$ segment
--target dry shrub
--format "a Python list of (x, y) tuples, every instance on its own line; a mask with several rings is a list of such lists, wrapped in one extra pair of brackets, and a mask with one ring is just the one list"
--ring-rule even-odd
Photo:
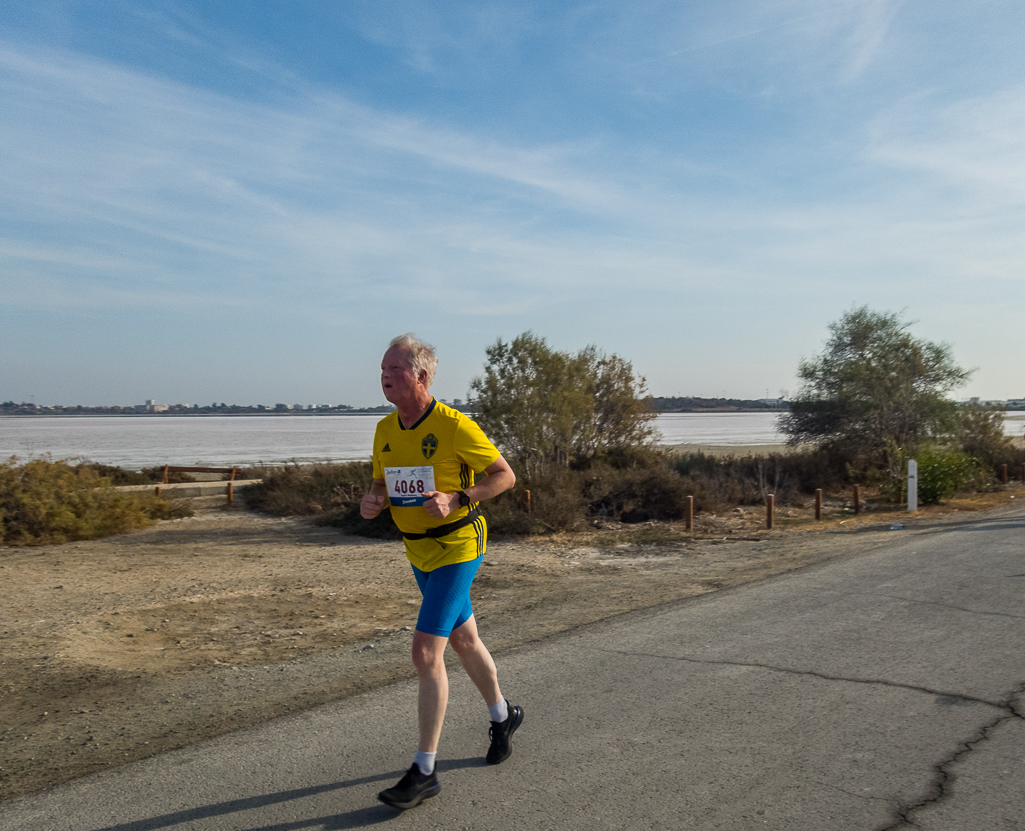
[(739, 505), (764, 504), (767, 494), (774, 494), (777, 504), (801, 505), (806, 494), (813, 493), (816, 488), (830, 489), (842, 486), (845, 482), (844, 466), (842, 461), (821, 450), (785, 454), (775, 453), (762, 456), (738, 456), (716, 457), (700, 453), (684, 455), (672, 460), (671, 465), (682, 476), (694, 493), (696, 506), (704, 510), (722, 510)]
[[(574, 530), (586, 519), (586, 501), (580, 488), (580, 473), (566, 468), (555, 468), (537, 476), (530, 482), (521, 477), (514, 488), (487, 502), (482, 506), (491, 535), (506, 536), (553, 533)], [(530, 491), (530, 513), (526, 514), (526, 492)]]
[(66, 543), (75, 540), (94, 539), (127, 532), (150, 525), (159, 519), (188, 515), (187, 511), (150, 493), (125, 493), (114, 490), (109, 477), (102, 476), (92, 465), (73, 465), (65, 460), (36, 459), (21, 465), (12, 457), (0, 465), (0, 543), (17, 546)]
[(654, 520), (673, 520), (683, 518), (686, 508), (686, 496), (692, 495), (686, 483), (678, 473), (660, 462), (649, 467), (634, 466), (625, 468), (617, 468), (602, 464), (595, 465), (583, 475), (583, 492), (588, 502), (588, 514), (593, 517), (610, 517), (627, 523)]
[(261, 469), (263, 482), (246, 487), (246, 503), (256, 510), (276, 516), (312, 516), (343, 514), (354, 505), (358, 506), (362, 497), (370, 488), (372, 481), (372, 466), (368, 461), (343, 464), (321, 464), (307, 465), (291, 464), (281, 467)]

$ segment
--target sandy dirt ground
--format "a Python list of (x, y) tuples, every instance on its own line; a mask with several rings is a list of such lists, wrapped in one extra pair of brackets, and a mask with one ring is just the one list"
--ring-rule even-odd
[[(229, 511), (217, 496), (192, 499), (195, 515), (135, 533), (101, 540), (35, 548), (0, 548), (0, 635), (0, 799), (9, 798), (412, 676), (409, 650), (420, 597), (399, 543), (362, 540), (302, 520), (271, 518), (246, 511), (243, 498)], [(893, 543), (892, 524), (902, 522), (904, 534), (964, 518), (964, 511), (1000, 509), (1025, 496), (1017, 482), (996, 493), (923, 510), (919, 514), (868, 512), (855, 517), (844, 494), (827, 499), (824, 520), (815, 522), (811, 507), (781, 509), (773, 531), (765, 530), (765, 509), (739, 509), (724, 515), (699, 516), (693, 533), (679, 525), (603, 525), (571, 536), (492, 542), (473, 588), (473, 599), (483, 638), (496, 654), (591, 622), (754, 581), (838, 557), (850, 556)], [(415, 742), (415, 702), (410, 701), (410, 734)]]

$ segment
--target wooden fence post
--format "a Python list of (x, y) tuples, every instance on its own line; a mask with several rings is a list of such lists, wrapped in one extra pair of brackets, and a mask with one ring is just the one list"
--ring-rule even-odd
[(856, 483), (853, 487), (853, 494), (854, 512), (857, 516), (861, 511), (860, 486)]
[(766, 501), (767, 514), (766, 525), (766, 529), (772, 529), (774, 520), (774, 494), (768, 494)]
[(686, 496), (686, 511), (685, 515), (686, 525), (685, 527), (688, 532), (693, 531), (694, 507), (694, 496)]
[(822, 510), (822, 489), (816, 489), (815, 494), (815, 520), (821, 520)]
[(233, 481), (229, 481), (227, 484), (227, 507), (231, 507), (233, 503)]
[(1004, 485), (1008, 484), (1008, 464), (1002, 464), (1001, 469), (1001, 480)]
[(525, 514), (530, 515), (532, 510), (531, 501), (531, 494), (530, 490), (525, 490), (523, 499), (524, 509)]

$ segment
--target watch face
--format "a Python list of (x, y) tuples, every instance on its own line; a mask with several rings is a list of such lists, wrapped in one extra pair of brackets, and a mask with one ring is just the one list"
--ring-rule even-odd
[(460, 507), (468, 506), (470, 504), (470, 500), (468, 496), (464, 492), (460, 492), (459, 497), (459, 503)]

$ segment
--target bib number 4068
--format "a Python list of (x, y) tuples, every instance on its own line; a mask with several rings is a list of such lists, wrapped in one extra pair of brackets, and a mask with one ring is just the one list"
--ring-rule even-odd
[(431, 465), (420, 467), (407, 467), (385, 468), (385, 476), (389, 499), (392, 505), (398, 507), (421, 506), (426, 500), (425, 494), (435, 490), (434, 469)]

